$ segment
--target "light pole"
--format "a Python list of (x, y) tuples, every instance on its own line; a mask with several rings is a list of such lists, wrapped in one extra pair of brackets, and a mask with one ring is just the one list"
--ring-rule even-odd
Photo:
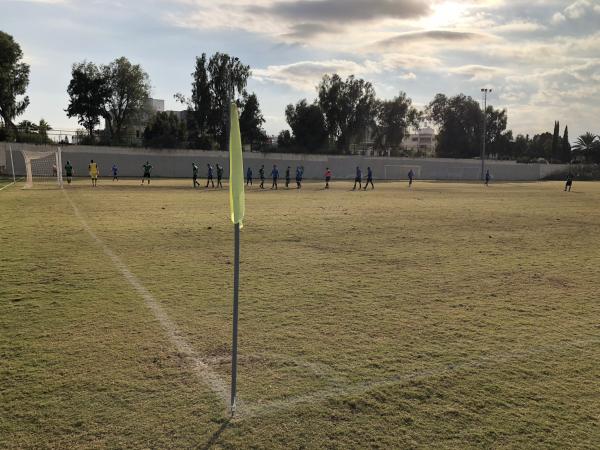
[(487, 117), (486, 111), (487, 109), (487, 94), (492, 92), (492, 89), (482, 88), (481, 91), (483, 94), (484, 101), (483, 116), (483, 136), (482, 140), (481, 161), (481, 179), (484, 180), (485, 176), (485, 153), (486, 139)]

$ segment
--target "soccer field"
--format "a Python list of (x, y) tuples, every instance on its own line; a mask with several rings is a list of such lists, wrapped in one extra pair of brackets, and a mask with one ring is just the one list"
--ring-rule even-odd
[(229, 216), (227, 190), (191, 189), (191, 180), (154, 180), (150, 186), (139, 186), (139, 180), (101, 181), (95, 190), (83, 179), (61, 190), (43, 184), (25, 192), (19, 184), (0, 191), (0, 448), (596, 448), (600, 439), (600, 295), (600, 183), (575, 182), (573, 193), (563, 193), (563, 183), (505, 183), (484, 188), (481, 184), (419, 182), (409, 191), (405, 183), (376, 184), (374, 191), (352, 192), (350, 183), (337, 182), (327, 191), (318, 183), (307, 183), (302, 190), (249, 190), (246, 199), (246, 218), (242, 236), (240, 310), (239, 415), (230, 421), (226, 405), (230, 373), (233, 231)]

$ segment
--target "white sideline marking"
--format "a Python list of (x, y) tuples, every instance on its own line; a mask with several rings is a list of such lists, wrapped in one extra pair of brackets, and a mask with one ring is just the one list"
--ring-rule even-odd
[(16, 181), (14, 181), (7, 185), (1, 188), (0, 187), (0, 191), (1, 191), (7, 188), (13, 186), (11, 185), (16, 185), (16, 183), (21, 181), (23, 180), (22, 176), (21, 178), (17, 178)]
[(0, 191), (1, 191), (15, 184), (15, 182), (11, 182), (11, 183), (1, 188), (0, 187)]
[(121, 260), (94, 232), (89, 226), (75, 204), (70, 198), (66, 190), (62, 190), (71, 205), (77, 217), (80, 221), (86, 231), (92, 238), (102, 249), (125, 278), (131, 285), (142, 297), (147, 305), (161, 325), (171, 342), (180, 353), (191, 362), (192, 369), (197, 376), (208, 385), (215, 394), (228, 405), (230, 391), (227, 385), (208, 365), (208, 364), (195, 354), (192, 348), (182, 335), (174, 322), (169, 318), (167, 314), (153, 296)]
[(242, 417), (247, 419), (266, 416), (294, 408), (298, 405), (320, 403), (326, 400), (346, 396), (364, 394), (374, 389), (396, 385), (408, 381), (425, 379), (446, 374), (455, 374), (461, 370), (486, 366), (491, 366), (529, 357), (551, 351), (568, 345), (581, 347), (591, 344), (599, 344), (600, 340), (594, 338), (562, 342), (556, 344), (531, 348), (518, 352), (493, 354), (462, 363), (450, 364), (443, 367), (403, 374), (376, 381), (368, 381), (336, 386), (326, 389), (317, 390), (304, 395), (300, 395), (284, 399), (267, 402), (261, 405), (246, 408)]

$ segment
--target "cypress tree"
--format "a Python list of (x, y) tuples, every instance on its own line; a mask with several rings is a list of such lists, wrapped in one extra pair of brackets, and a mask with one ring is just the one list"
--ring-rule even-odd
[(551, 155), (552, 160), (556, 160), (557, 161), (561, 159), (561, 150), (559, 146), (559, 122), (555, 121), (553, 137), (552, 146), (552, 157)]
[(562, 140), (561, 158), (561, 162), (565, 163), (569, 163), (570, 162), (572, 158), (571, 147), (569, 140), (568, 133), (568, 126), (565, 126), (564, 134)]

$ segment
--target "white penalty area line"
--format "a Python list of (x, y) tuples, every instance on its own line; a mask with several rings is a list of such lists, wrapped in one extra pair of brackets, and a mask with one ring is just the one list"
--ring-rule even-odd
[(7, 185), (0, 188), (0, 192), (1, 191), (10, 187), (17, 184), (15, 183), (19, 181), (20, 181), (24, 178), (20, 178), (15, 181), (12, 182)]
[(479, 368), (483, 369), (542, 354), (568, 346), (579, 348), (592, 344), (600, 344), (600, 339), (591, 338), (561, 342), (545, 346), (534, 347), (520, 351), (492, 354), (467, 361), (454, 364), (447, 364), (442, 367), (391, 376), (385, 379), (344, 384), (336, 383), (329, 388), (318, 390), (302, 395), (266, 402), (260, 405), (247, 407), (240, 418), (247, 419), (262, 417), (293, 409), (298, 406), (316, 404), (343, 397), (363, 395), (375, 389), (395, 386), (412, 381), (418, 381), (442, 375), (456, 375), (462, 371)]
[(180, 354), (181, 354), (191, 363), (191, 367), (198, 378), (209, 386), (213, 393), (227, 405), (229, 400), (230, 390), (228, 386), (217, 373), (213, 371), (203, 359), (196, 355), (190, 344), (186, 341), (181, 332), (167, 314), (154, 297), (139, 280), (128, 268), (122, 260), (97, 236), (87, 223), (76, 205), (72, 200), (66, 190), (62, 190), (73, 209), (75, 214), (88, 234), (102, 249), (106, 255), (110, 258), (117, 269), (142, 298), (147, 306), (152, 312), (167, 335), (170, 341)]

